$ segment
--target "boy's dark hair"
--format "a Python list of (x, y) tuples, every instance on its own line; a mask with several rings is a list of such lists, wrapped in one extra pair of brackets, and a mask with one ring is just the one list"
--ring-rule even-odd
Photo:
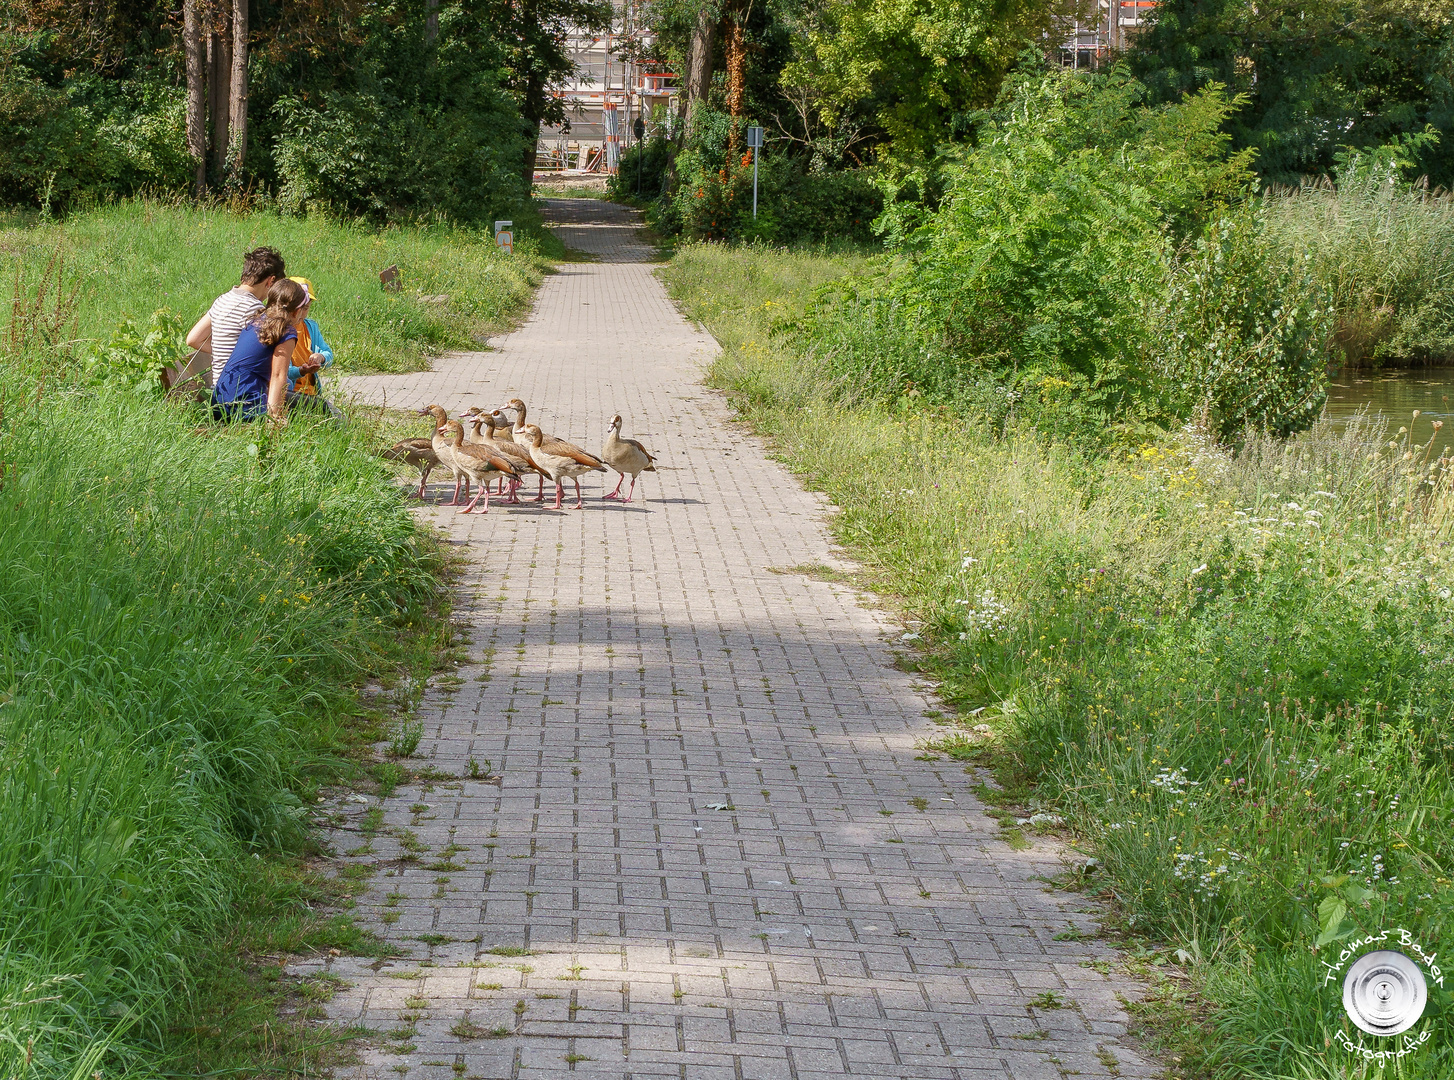
[(257, 284), (270, 277), (281, 279), (286, 277), (286, 270), (283, 256), (273, 247), (260, 247), (244, 254), (241, 281), (245, 286)]

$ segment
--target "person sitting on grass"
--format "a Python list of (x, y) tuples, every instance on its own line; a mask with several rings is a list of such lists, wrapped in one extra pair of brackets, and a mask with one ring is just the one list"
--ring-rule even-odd
[(240, 284), (217, 298), (209, 309), (187, 334), (186, 343), (190, 348), (209, 351), (211, 355), (211, 381), (215, 385), (226, 365), (244, 327), (262, 312), (265, 301), (273, 284), (287, 276), (282, 254), (270, 247), (260, 247), (244, 254)]
[[(275, 282), (269, 290), (265, 310), (243, 329), (213, 392), (214, 413), (220, 418), (251, 420), (266, 415), (277, 421), (285, 420), (288, 409), (300, 405), (317, 405), (337, 414), (327, 403), (318, 398), (288, 392), (288, 372), (298, 338), (296, 326), (307, 303), (307, 290), (299, 283), (284, 278)], [(299, 369), (301, 375), (317, 372), (322, 363), (311, 361)]]
[(334, 359), (333, 351), (325, 339), (317, 321), (310, 316), (311, 305), (318, 299), (312, 283), (306, 278), (292, 277), (288, 279), (303, 286), (307, 295), (294, 328), (298, 335), (288, 373), (288, 392), (312, 399), (336, 418), (341, 415), (337, 409), (320, 397), (321, 389), (316, 365), (330, 367)]

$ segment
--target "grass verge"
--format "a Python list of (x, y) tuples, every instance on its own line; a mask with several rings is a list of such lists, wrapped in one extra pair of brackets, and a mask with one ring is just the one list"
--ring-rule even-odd
[[(282, 968), (287, 956), (335, 950), (369, 954), (381, 949), (347, 916), (359, 880), (328, 876), (315, 840), (333, 790), (398, 783), (406, 765), (373, 760), (378, 742), (407, 757), (418, 743), (417, 705), (424, 680), (450, 656), (445, 553), (411, 516), (387, 464), (376, 455), (388, 420), (364, 413), (340, 424), (296, 416), (288, 427), (207, 425), (200, 407), (88, 380), (72, 344), (48, 334), (68, 306), (26, 297), (48, 248), (21, 233), (20, 291), (0, 353), (0, 1075), (20, 1077), (313, 1072), (339, 1062), (346, 1033), (321, 1022), (327, 979), (290, 979)], [(193, 212), (134, 204), (96, 214), (157, 215), (175, 224)], [(347, 246), (352, 230), (309, 220), (321, 243)], [(382, 689), (366, 700), (358, 691), (366, 682)], [(247, 220), (228, 217), (218, 228), (242, 228)]]
[[(519, 231), (513, 256), (496, 248), (489, 234), (447, 225), (377, 228), (339, 223), (323, 217), (288, 217), (265, 211), (241, 214), (187, 204), (137, 199), (80, 212), (54, 223), (18, 219), (0, 230), (0, 271), (22, 296), (32, 296), (47, 274), (59, 271), (61, 292), (75, 295), (74, 322), (66, 328), (79, 353), (110, 341), (125, 319), (145, 329), (154, 312), (165, 311), (185, 330), (206, 311), (216, 296), (238, 283), (242, 252), (267, 244), (283, 252), (290, 273), (311, 279), (320, 297), (313, 312), (335, 352), (338, 371), (409, 371), (425, 369), (428, 357), (444, 349), (476, 347), (480, 338), (503, 327), (525, 310), (550, 259), (564, 254), (557, 240), (541, 229)], [(383, 292), (377, 274), (394, 264), (404, 275), (401, 292)]]
[[(1401, 926), (1433, 953), (1454, 936), (1450, 893), (1454, 669), (1449, 466), (1365, 423), (1337, 435), (1324, 425), (1286, 442), (1253, 439), (1235, 455), (1193, 432), (1111, 434), (1096, 452), (1013, 423), (1005, 432), (913, 396), (867, 400), (850, 372), (830, 377), (819, 358), (835, 339), (832, 321), (796, 322), (815, 288), (855, 269), (858, 256), (684, 245), (664, 273), (674, 295), (724, 346), (710, 376), (805, 480), (842, 507), (830, 525), (878, 589), (900, 603), (917, 666), (936, 676), (959, 715), (925, 751), (992, 766), (1023, 811), (1054, 814), (1097, 861), (1075, 883), (1113, 903), (1119, 927), (1150, 946), (1142, 971), (1175, 971), (1142, 1011), (1157, 1046), (1180, 1075), (1295, 1078), (1360, 1076), (1369, 1066), (1340, 1040), (1373, 1050), (1398, 1048), (1352, 1028), (1341, 1009), (1341, 976), (1325, 985), (1325, 967), (1366, 934)], [(1446, 991), (1431, 984), (1426, 1043), (1398, 1063), (1404, 1077), (1447, 1076), (1454, 1061)]]

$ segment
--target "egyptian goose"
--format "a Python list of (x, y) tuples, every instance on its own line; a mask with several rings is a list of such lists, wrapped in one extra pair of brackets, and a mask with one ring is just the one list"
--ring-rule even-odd
[(528, 450), (533, 463), (554, 481), (556, 488), (555, 508), (561, 508), (563, 479), (570, 478), (574, 481), (577, 495), (576, 510), (583, 507), (578, 477), (587, 472), (607, 472), (605, 464), (593, 455), (559, 440), (552, 440), (548, 449), (542, 431), (535, 425), (527, 425), (524, 432), (516, 431), (526, 437)]
[(439, 405), (433, 404), (419, 410), (419, 415), (431, 415), (435, 421), (435, 430), (431, 444), (440, 464), (450, 472), (455, 481), (454, 493), (450, 502), (444, 505), (460, 506), (460, 491), (462, 483), (465, 497), (469, 497), (469, 476), (456, 462), (453, 448), (449, 439), (445, 437), (445, 427), (450, 422), (447, 412)]
[[(498, 427), (493, 436), (494, 441), (498, 443), (510, 443), (514, 442), (509, 423), (505, 423), (503, 427)], [(468, 416), (493, 416), (503, 420), (498, 409), (494, 410), (490, 413), (476, 407), (472, 407), (466, 411)]]
[(619, 498), (619, 488), (627, 475), (631, 475), (631, 484), (626, 501), (632, 501), (634, 494), (634, 486), (640, 471), (655, 471), (654, 458), (639, 441), (620, 437), (622, 418), (618, 413), (611, 422), (601, 456), (602, 460), (621, 475), (613, 492), (604, 495), (605, 500)]
[(417, 468), (420, 472), (419, 488), (415, 496), (422, 501), (429, 473), (440, 464), (438, 456), (433, 448), (432, 440), (421, 438), (411, 438), (399, 442), (381, 453), (387, 459), (399, 461)]
[[(543, 450), (547, 453), (560, 456), (573, 457), (581, 463), (592, 462), (598, 465), (602, 464), (599, 459), (582, 448), (546, 433), (536, 426), (536, 430), (541, 436)], [(516, 413), (516, 419), (513, 430), (516, 442), (529, 445), (530, 437), (526, 430), (528, 426), (526, 422), (527, 406), (521, 399), (515, 397), (495, 411), (498, 418), (505, 419), (500, 415), (502, 410), (509, 409)], [(534, 501), (542, 501), (543, 495), (543, 479), (542, 487)]]
[(438, 431), (446, 439), (451, 447), (456, 465), (469, 477), (476, 481), (477, 491), (473, 501), (457, 512), (467, 514), (473, 512), (480, 499), (484, 498), (484, 508), (479, 512), (488, 513), (490, 485), (495, 475), (518, 479), (519, 474), (510, 461), (486, 447), (465, 443), (463, 426), (457, 421), (450, 420)]
[(526, 473), (534, 473), (539, 476), (543, 494), (543, 481), (545, 474), (531, 461), (526, 447), (512, 441), (504, 441), (501, 431), (508, 428), (508, 422), (500, 413), (485, 416), (484, 420), (488, 427), (488, 446), (510, 461), (521, 475), (522, 479), (513, 485), (510, 492), (510, 502), (519, 503), (517, 491), (523, 477)]

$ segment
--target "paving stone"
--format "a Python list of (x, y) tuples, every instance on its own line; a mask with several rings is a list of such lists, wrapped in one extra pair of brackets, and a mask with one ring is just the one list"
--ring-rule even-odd
[[(585, 511), (493, 501), (488, 515), (462, 516), (444, 505), (452, 485), (432, 484), (420, 512), (470, 561), (454, 594), (470, 638), (459, 684), (426, 691), (418, 763), (444, 779), (399, 789), (383, 805), (386, 832), (345, 861), (375, 866), (357, 917), (406, 954), (381, 965), (348, 957), (296, 965), (298, 971), (330, 970), (348, 983), (328, 1005), (332, 1018), (390, 1031), (416, 1016), (416, 1051), (400, 1056), (365, 1047), (359, 1076), (466, 1076), (804, 1080), (831, 1076), (1016, 1080), (1062, 1076), (1056, 1056), (1087, 1077), (1111, 1076), (1100, 1049), (1115, 1055), (1122, 1077), (1154, 1077), (1157, 1069), (1126, 1044), (1119, 1000), (1141, 990), (1080, 965), (1110, 952), (1094, 940), (1054, 942), (1085, 899), (1044, 892), (1042, 878), (1061, 871), (1059, 850), (1042, 838), (1018, 852), (999, 841), (959, 766), (916, 760), (936, 729), (922, 714), (935, 703), (892, 662), (893, 626), (847, 587), (793, 571), (809, 565), (845, 566), (823, 525), (828, 506), (774, 462), (699, 378), (717, 345), (671, 305), (631, 212), (599, 201), (553, 200), (545, 213), (564, 241), (600, 261), (567, 263), (544, 281), (529, 319), (482, 351), (441, 357), (430, 372), (338, 379), (339, 391), (390, 408), (493, 406), (520, 396), (545, 430), (596, 451), (614, 412), (659, 458), (630, 505), (599, 499), (616, 478), (587, 477)], [(358, 802), (336, 808), (354, 823), (333, 837), (339, 852), (359, 849)], [(1028, 1004), (1049, 988), (1071, 1007), (1051, 1015)], [(401, 829), (429, 849), (402, 862)], [(469, 761), (489, 761), (499, 780), (471, 779)], [(1044, 1042), (1013, 1035), (1048, 1030)]]

